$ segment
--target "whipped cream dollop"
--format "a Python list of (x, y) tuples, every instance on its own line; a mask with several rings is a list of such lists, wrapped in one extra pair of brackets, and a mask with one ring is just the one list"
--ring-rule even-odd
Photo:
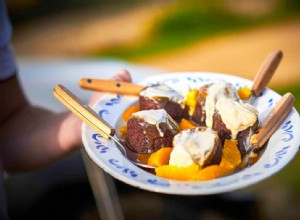
[(191, 165), (196, 163), (202, 166), (215, 154), (217, 146), (216, 147), (216, 142), (218, 138), (217, 134), (213, 130), (209, 128), (201, 127), (202, 128), (186, 129), (174, 136), (173, 143), (173, 149), (170, 156), (169, 164), (174, 166), (183, 167)]
[(207, 94), (205, 103), (206, 121), (206, 126), (210, 128), (212, 128), (213, 120), (213, 115), (215, 112), (215, 107), (217, 100), (223, 97), (229, 98), (230, 99), (237, 100), (237, 97), (235, 88), (229, 83), (213, 83), (207, 86)]
[(164, 135), (159, 126), (160, 123), (166, 123), (170, 129), (175, 129), (179, 130), (179, 126), (175, 120), (163, 109), (155, 109), (153, 110), (144, 110), (133, 113), (131, 117), (139, 118), (148, 123), (156, 126), (156, 127), (159, 132), (160, 136), (163, 137)]
[(239, 132), (244, 130), (251, 126), (257, 121), (258, 117), (258, 112), (256, 108), (250, 104), (238, 102), (227, 98), (219, 98), (216, 104), (216, 109), (220, 115), (224, 124), (225, 124), (227, 129), (231, 130), (232, 139), (236, 139), (236, 137)]
[(184, 108), (185, 101), (183, 96), (179, 93), (170, 87), (165, 84), (158, 84), (156, 85), (150, 86), (141, 91), (140, 94), (142, 96), (147, 97), (150, 99), (163, 98), (161, 97), (166, 98), (172, 101), (176, 102), (181, 105), (182, 108)]

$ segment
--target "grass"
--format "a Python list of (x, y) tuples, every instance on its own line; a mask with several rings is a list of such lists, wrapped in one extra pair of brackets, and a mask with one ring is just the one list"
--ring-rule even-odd
[(227, 10), (221, 4), (217, 6), (211, 4), (205, 5), (197, 3), (180, 5), (180, 7), (165, 13), (167, 14), (155, 25), (153, 30), (146, 40), (143, 43), (131, 46), (124, 46), (111, 48), (105, 51), (96, 53), (96, 56), (119, 58), (125, 60), (133, 60), (137, 58), (168, 52), (189, 45), (196, 41), (202, 40), (217, 35), (229, 33), (243, 29), (287, 19), (296, 14), (300, 9), (295, 0), (292, 11), (289, 6), (280, 4), (279, 9), (274, 10), (270, 13), (259, 16), (252, 16), (234, 13), (234, 12)]
[[(200, 12), (196, 9), (189, 8), (172, 13), (158, 24), (153, 34), (148, 41), (141, 45), (137, 45), (133, 47), (125, 48), (116, 48), (105, 52), (101, 55), (108, 56), (112, 56), (126, 59), (134, 57), (150, 55), (153, 54), (173, 50), (200, 39), (224, 32), (235, 30), (244, 26), (250, 22), (246, 19), (236, 19), (236, 17), (232, 15), (229, 16), (225, 13), (220, 13), (216, 16), (211, 12)], [(235, 23), (231, 23), (235, 20), (239, 21)]]
[(288, 87), (282, 88), (283, 87), (275, 88), (275, 91), (282, 95), (288, 92), (291, 92), (294, 96), (296, 101), (295, 103), (295, 107), (299, 113), (300, 111), (300, 85), (296, 84), (297, 85), (293, 85)]
[(152, 34), (147, 41), (142, 44), (126, 48), (126, 47), (113, 48), (97, 55), (109, 57), (115, 57), (125, 59), (131, 59), (137, 57), (146, 56), (173, 50), (180, 48), (198, 40), (206, 38), (215, 35), (240, 29), (247, 26), (247, 27), (257, 22), (247, 18), (243, 18), (226, 12), (205, 11), (195, 8), (184, 8), (186, 9), (177, 10), (171, 13), (158, 23)]

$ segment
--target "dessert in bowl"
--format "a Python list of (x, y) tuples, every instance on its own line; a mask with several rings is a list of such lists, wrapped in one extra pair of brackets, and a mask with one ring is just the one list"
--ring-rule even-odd
[[(294, 156), (298, 150), (299, 140), (295, 135), (298, 131), (299, 127), (299, 116), (294, 108), (280, 128), (275, 132), (257, 163), (250, 167), (220, 178), (204, 181), (177, 181), (159, 177), (142, 169), (135, 166), (129, 161), (117, 150), (112, 141), (104, 139), (94, 132), (87, 126), (83, 124), (83, 139), (85, 148), (94, 161), (106, 171), (116, 178), (129, 184), (137, 187), (153, 191), (174, 194), (205, 194), (218, 193), (240, 188), (253, 184), (266, 178), (283, 168)], [(166, 84), (181, 94), (186, 94), (192, 89), (198, 89), (202, 86), (211, 83), (224, 83), (229, 82), (237, 89), (246, 86), (250, 87), (252, 82), (248, 80), (237, 77), (222, 74), (204, 73), (182, 73), (178, 74), (169, 74), (151, 77), (145, 80), (142, 84), (146, 86), (156, 84)], [(138, 97), (128, 96), (124, 96), (113, 94), (108, 94), (97, 103), (94, 108), (103, 118), (116, 128), (124, 126), (122, 115), (126, 109), (139, 103)], [(275, 103), (280, 99), (280, 95), (271, 90), (266, 89), (261, 96), (256, 99), (253, 104), (259, 113), (257, 116), (258, 121), (262, 121)], [(285, 152), (281, 155), (278, 159), (278, 153)], [(121, 136), (121, 132), (117, 135)]]

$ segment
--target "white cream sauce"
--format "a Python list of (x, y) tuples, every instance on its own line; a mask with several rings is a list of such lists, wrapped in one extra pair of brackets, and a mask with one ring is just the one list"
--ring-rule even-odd
[(258, 111), (252, 106), (250, 104), (246, 104), (231, 100), (232, 99), (224, 98), (219, 98), (216, 104), (216, 109), (220, 115), (223, 121), (227, 128), (231, 131), (232, 135), (232, 139), (236, 139), (236, 137), (239, 132), (244, 130), (253, 125), (257, 120), (258, 115)]
[(169, 164), (181, 167), (189, 166), (190, 165), (196, 163), (202, 166), (206, 163), (205, 162), (211, 155), (215, 150), (216, 147), (215, 144), (216, 133), (210, 128), (206, 128), (203, 132), (197, 129), (187, 129), (182, 131), (178, 134), (174, 136), (173, 143), (173, 149), (170, 156)]
[(170, 87), (165, 84), (160, 84), (152, 86), (146, 88), (146, 89), (141, 91), (140, 94), (142, 96), (150, 98), (148, 99), (153, 99), (161, 97), (163, 97), (167, 98), (172, 101), (176, 102), (180, 104), (183, 109), (184, 107), (184, 97), (176, 91)]
[(165, 136), (159, 127), (160, 122), (161, 123), (166, 123), (169, 127), (170, 129), (174, 129), (174, 127), (178, 129), (179, 129), (179, 127), (177, 123), (169, 115), (164, 109), (158, 109), (156, 110), (144, 110), (133, 113), (131, 117), (141, 118), (142, 119), (146, 122), (150, 124), (155, 125), (161, 137)]
[(215, 111), (215, 105), (218, 99), (222, 97), (226, 97), (232, 99), (236, 99), (235, 89), (234, 89), (230, 83), (212, 83), (207, 89), (207, 94), (205, 103), (206, 121), (206, 126), (210, 128), (212, 128), (213, 120), (213, 115)]

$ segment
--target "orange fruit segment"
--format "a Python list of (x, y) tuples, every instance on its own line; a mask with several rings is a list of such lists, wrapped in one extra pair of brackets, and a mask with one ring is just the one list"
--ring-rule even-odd
[(196, 126), (196, 124), (191, 121), (187, 119), (183, 118), (180, 123), (179, 126), (180, 130), (188, 129), (191, 128), (195, 128)]
[(155, 169), (156, 175), (161, 177), (174, 180), (178, 180), (187, 181), (192, 180), (192, 177), (196, 175), (199, 171), (199, 166), (196, 164), (192, 164), (192, 165), (185, 167), (179, 167), (170, 165), (166, 165), (158, 167)]
[(241, 162), (241, 155), (239, 150), (237, 146), (238, 142), (237, 140), (225, 140), (225, 142), (223, 148), (221, 163), (218, 165), (212, 165), (205, 168), (199, 171), (199, 173), (192, 179), (195, 180), (209, 180), (221, 177), (232, 173), (233, 172), (240, 166)]
[(207, 167), (201, 170), (194, 176), (193, 176), (192, 180), (197, 181), (209, 180), (214, 179), (230, 174), (233, 171), (227, 167), (222, 166), (218, 165), (212, 165)]
[(128, 121), (132, 114), (140, 110), (140, 109), (139, 105), (134, 105), (126, 109), (122, 116), (123, 121), (126, 122)]
[(148, 164), (148, 161), (151, 154), (138, 154), (137, 157), (138, 155), (138, 159), (141, 163), (145, 164)]
[(196, 107), (197, 102), (198, 90), (194, 89), (195, 90), (191, 90), (187, 93), (186, 98), (186, 103), (188, 107), (189, 105), (189, 114), (192, 115), (193, 115), (194, 112)]
[(127, 126), (126, 125), (124, 126), (119, 127), (119, 130), (121, 134), (121, 139), (125, 139), (127, 132)]
[(239, 150), (237, 146), (238, 142), (237, 140), (225, 140), (225, 142), (223, 148), (222, 159), (220, 165), (221, 166), (225, 167), (232, 170), (233, 171), (237, 169), (240, 166), (241, 162), (241, 155)]
[(166, 165), (169, 163), (170, 156), (172, 149), (171, 147), (165, 147), (161, 148), (157, 151), (151, 154), (148, 160), (148, 165), (152, 166), (157, 167), (161, 166)]
[(241, 88), (237, 91), (240, 98), (240, 99), (244, 100), (248, 100), (250, 98), (251, 94), (251, 90), (247, 87), (243, 87)]

